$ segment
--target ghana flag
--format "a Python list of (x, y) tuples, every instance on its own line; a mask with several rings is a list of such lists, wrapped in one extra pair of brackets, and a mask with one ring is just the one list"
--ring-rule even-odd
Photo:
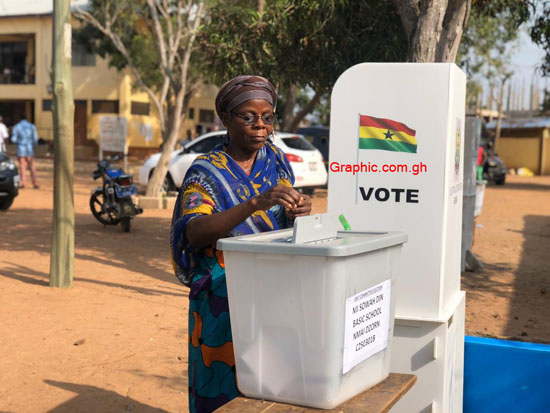
[(359, 149), (374, 149), (412, 153), (416, 153), (417, 149), (417, 142), (415, 138), (416, 131), (404, 124), (393, 120), (373, 117), (372, 116), (360, 115), (359, 140)]

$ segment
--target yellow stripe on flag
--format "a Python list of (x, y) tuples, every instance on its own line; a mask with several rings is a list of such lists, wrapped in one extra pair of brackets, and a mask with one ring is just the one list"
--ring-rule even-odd
[(379, 128), (374, 127), (370, 126), (359, 126), (359, 138), (376, 139), (385, 140), (389, 141), (398, 142), (402, 142), (407, 143), (413, 145), (417, 145), (417, 142), (414, 136), (408, 134), (402, 131), (398, 131)]

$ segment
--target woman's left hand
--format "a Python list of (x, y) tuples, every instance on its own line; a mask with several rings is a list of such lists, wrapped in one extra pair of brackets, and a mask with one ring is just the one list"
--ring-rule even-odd
[(312, 208), (312, 202), (310, 196), (303, 194), (301, 194), (300, 202), (298, 204), (296, 208), (292, 208), (287, 210), (287, 216), (292, 219), (297, 217), (310, 215)]

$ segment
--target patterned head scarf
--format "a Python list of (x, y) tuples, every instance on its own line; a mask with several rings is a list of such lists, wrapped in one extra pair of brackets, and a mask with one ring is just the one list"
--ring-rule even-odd
[(277, 93), (275, 88), (266, 78), (259, 76), (247, 75), (244, 75), (233, 78), (222, 86), (216, 98), (215, 102), (217, 114), (221, 117), (221, 113), (228, 113), (241, 104), (249, 100), (256, 99), (262, 99), (268, 101), (275, 110), (277, 98)]

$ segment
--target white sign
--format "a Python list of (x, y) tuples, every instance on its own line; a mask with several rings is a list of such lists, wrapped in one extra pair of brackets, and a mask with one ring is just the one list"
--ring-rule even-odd
[(100, 116), (100, 135), (101, 149), (102, 151), (125, 152), (127, 136), (127, 121), (125, 117), (111, 116)]
[(346, 300), (344, 353), (343, 360), (343, 374), (347, 373), (352, 368), (374, 354), (385, 349), (388, 345), (388, 339), (390, 312), (391, 280), (387, 280), (351, 297)]

